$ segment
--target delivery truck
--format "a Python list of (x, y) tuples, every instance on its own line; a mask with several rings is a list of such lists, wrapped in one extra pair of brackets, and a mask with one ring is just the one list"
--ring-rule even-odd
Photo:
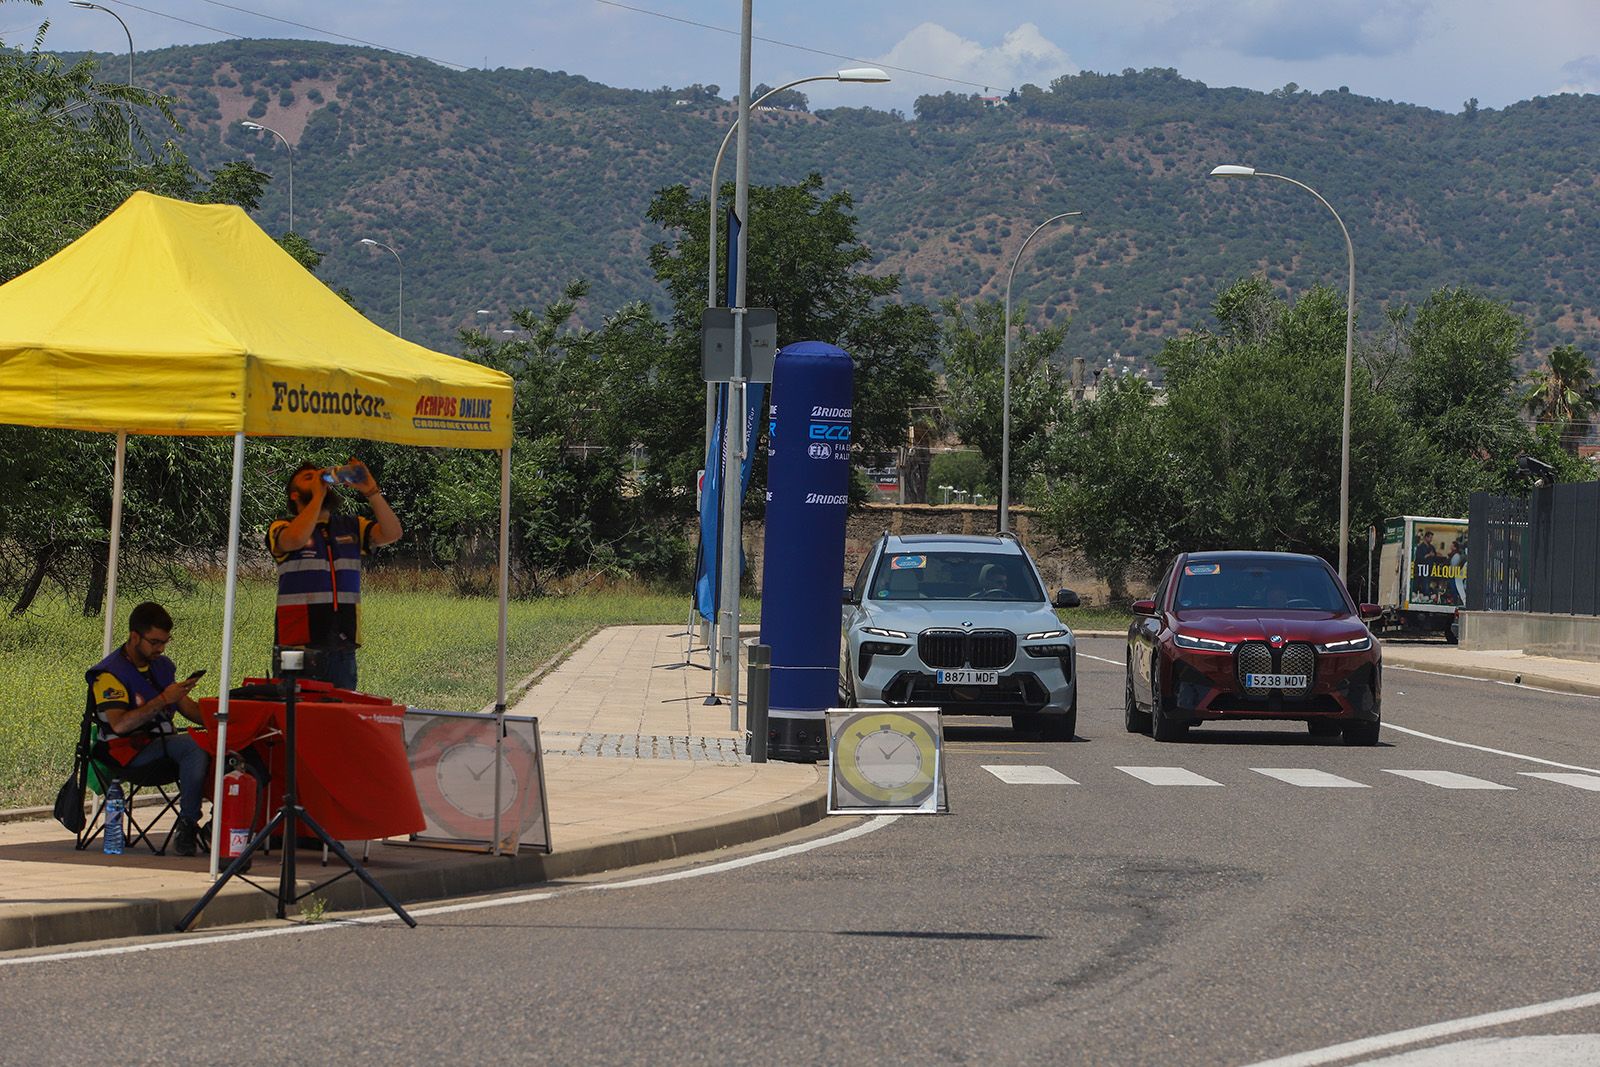
[(1418, 516), (1399, 516), (1384, 520), (1379, 541), (1374, 592), (1382, 613), (1371, 625), (1379, 633), (1439, 633), (1452, 644), (1459, 640), (1459, 612), (1465, 607), (1468, 541), (1467, 519)]

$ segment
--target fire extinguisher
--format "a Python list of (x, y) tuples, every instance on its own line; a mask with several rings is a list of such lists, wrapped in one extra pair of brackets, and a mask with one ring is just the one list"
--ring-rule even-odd
[(237, 765), (224, 776), (222, 811), (220, 818), (223, 857), (235, 858), (243, 853), (253, 835), (257, 808), (257, 781), (242, 765)]

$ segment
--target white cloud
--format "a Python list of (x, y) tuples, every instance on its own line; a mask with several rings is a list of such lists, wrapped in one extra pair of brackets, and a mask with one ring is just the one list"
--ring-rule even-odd
[(1227, 49), (1243, 56), (1280, 60), (1304, 60), (1335, 56), (1360, 57), (1391, 56), (1407, 51), (1427, 34), (1434, 21), (1435, 0), (1219, 0), (1184, 5), (1179, 15), (1156, 30), (1155, 37), (1189, 48), (1209, 46)]
[[(991, 90), (1002, 91), (1030, 82), (1045, 85), (1058, 76), (1078, 72), (1066, 52), (1047, 38), (1034, 23), (1027, 22), (1006, 33), (999, 43), (988, 46), (961, 36), (936, 23), (924, 22), (910, 31), (876, 61), (898, 67), (928, 72), (989, 86)], [(944, 89), (964, 91), (964, 87), (945, 82)]]
[(1591, 54), (1577, 58), (1563, 65), (1560, 72), (1564, 82), (1555, 92), (1559, 93), (1584, 93), (1589, 94), (1600, 93), (1600, 55)]

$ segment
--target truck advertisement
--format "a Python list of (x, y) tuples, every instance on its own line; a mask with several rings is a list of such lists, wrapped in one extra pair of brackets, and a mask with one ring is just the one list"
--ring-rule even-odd
[(1456, 640), (1456, 613), (1465, 606), (1468, 544), (1468, 520), (1417, 516), (1401, 516), (1384, 520), (1375, 589), (1383, 614), (1378, 623), (1386, 630), (1441, 631), (1448, 640)]

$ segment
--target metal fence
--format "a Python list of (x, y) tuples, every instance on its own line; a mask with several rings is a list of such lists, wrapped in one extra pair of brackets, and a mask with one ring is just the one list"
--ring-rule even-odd
[(1468, 610), (1521, 611), (1555, 614), (1600, 615), (1600, 481), (1536, 487), (1528, 498), (1509, 498), (1473, 493), (1469, 514), (1472, 551), (1469, 555)]
[(1475, 493), (1470, 496), (1469, 517), (1470, 550), (1468, 554), (1467, 605), (1468, 611), (1529, 611), (1527, 573), (1531, 539), (1528, 499), (1495, 496), (1487, 493)]

